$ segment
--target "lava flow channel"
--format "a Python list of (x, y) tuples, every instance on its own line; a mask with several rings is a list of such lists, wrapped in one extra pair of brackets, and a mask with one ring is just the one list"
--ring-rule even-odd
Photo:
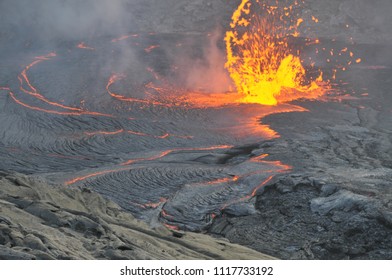
[(141, 162), (157, 160), (162, 158), (174, 152), (193, 151), (205, 151), (223, 149), (229, 149), (233, 147), (229, 145), (219, 145), (221, 146), (216, 146), (197, 148), (185, 148), (171, 149), (160, 152), (155, 155), (148, 157), (144, 157), (132, 159), (122, 163), (112, 169), (104, 170), (87, 174), (82, 176), (76, 177), (65, 182), (65, 185), (70, 185), (95, 177), (108, 174), (113, 173), (124, 171), (129, 169), (129, 167), (123, 167)]
[(129, 97), (124, 96), (113, 92), (110, 88), (113, 84), (125, 78), (125, 76), (120, 74), (113, 74), (109, 79), (106, 86), (107, 93), (114, 98), (120, 101), (131, 102), (141, 103), (155, 105), (164, 106), (168, 106), (170, 105), (166, 104), (156, 101), (152, 100), (147, 100)]
[(194, 136), (182, 135), (178, 135), (167, 133), (165, 133), (161, 135), (154, 135), (142, 132), (139, 132), (131, 130), (119, 129), (120, 130), (112, 131), (103, 131), (85, 132), (84, 134), (88, 136), (107, 135), (105, 136), (117, 135), (125, 133), (127, 134), (139, 136), (150, 137), (157, 139), (165, 139), (170, 137), (174, 137), (184, 139), (192, 139), (193, 137)]
[(87, 45), (83, 42), (82, 42), (78, 44), (77, 47), (77, 48), (81, 49), (90, 50), (92, 51), (96, 49)]
[(198, 183), (184, 186), (170, 199), (164, 204), (160, 214), (160, 221), (166, 226), (178, 229), (196, 231), (202, 231), (211, 224), (214, 218), (228, 211), (232, 211), (236, 212), (240, 209), (252, 208), (251, 203), (251, 199), (257, 195), (262, 188), (271, 183), (276, 174), (289, 171), (292, 168), (280, 162), (259, 161), (259, 165), (253, 165), (250, 161), (244, 164), (248, 167), (245, 169), (253, 169), (253, 171), (207, 182)]

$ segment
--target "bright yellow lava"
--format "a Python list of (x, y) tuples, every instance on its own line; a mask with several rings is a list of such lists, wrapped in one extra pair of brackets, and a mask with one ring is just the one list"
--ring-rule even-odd
[(296, 0), (291, 6), (283, 7), (277, 0), (275, 5), (269, 5), (260, 0), (243, 0), (232, 16), (231, 30), (227, 31), (225, 38), (227, 54), (227, 61), (225, 66), (234, 82), (241, 97), (239, 102), (248, 103), (258, 103), (268, 105), (275, 105), (280, 102), (285, 102), (300, 98), (316, 98), (322, 95), (324, 91), (321, 86), (322, 82), (322, 73), (320, 72), (318, 77), (312, 80), (306, 77), (306, 71), (301, 62), (299, 51), (292, 48), (289, 41), (289, 37), (295, 37), (299, 36), (298, 27), (305, 21), (296, 14), (296, 8), (299, 4)]

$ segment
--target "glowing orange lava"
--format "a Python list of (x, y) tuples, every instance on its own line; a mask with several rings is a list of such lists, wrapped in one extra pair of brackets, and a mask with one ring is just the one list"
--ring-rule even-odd
[(128, 168), (119, 168), (110, 170), (106, 170), (98, 172), (91, 173), (84, 176), (77, 177), (72, 179), (65, 182), (65, 185), (71, 185), (84, 180), (94, 177), (98, 176), (112, 173), (117, 172), (129, 170), (129, 166)]
[(240, 102), (249, 103), (258, 103), (268, 105), (275, 105), (279, 102), (285, 102), (300, 98), (316, 98), (324, 93), (322, 86), (322, 73), (321, 70), (316, 78), (309, 78), (299, 56), (299, 52), (291, 47), (290, 37), (299, 37), (298, 27), (305, 21), (298, 17), (294, 10), (299, 4), (296, 0), (293, 5), (284, 8), (279, 1), (273, 6), (259, 0), (254, 1), (243, 0), (232, 16), (231, 30), (227, 31), (225, 38), (227, 54), (227, 61), (226, 66), (235, 84), (238, 91), (241, 95)]
[(121, 164), (122, 165), (128, 165), (133, 164), (137, 162), (144, 161), (150, 161), (162, 158), (169, 154), (173, 152), (190, 151), (206, 151), (220, 149), (229, 149), (234, 147), (230, 145), (218, 145), (220, 146), (216, 146), (197, 148), (181, 148), (166, 150), (157, 154), (157, 155), (145, 158), (140, 158), (128, 160), (128, 161)]
[(151, 52), (155, 49), (160, 47), (160, 45), (152, 45), (144, 49), (146, 53), (150, 53)]
[(256, 187), (253, 190), (250, 196), (246, 198), (250, 198), (256, 196), (257, 192), (274, 178), (273, 174), (272, 176), (270, 176), (264, 181)]
[[(16, 103), (24, 107), (29, 109), (46, 113), (58, 115), (73, 116), (79, 116), (84, 114), (85, 113), (73, 112), (64, 112), (53, 110), (44, 109), (36, 106), (33, 106), (23, 102), (20, 100), (16, 98), (14, 93), (10, 91), (9, 94), (10, 96), (15, 102)], [(108, 115), (102, 114), (102, 116), (110, 116)]]
[(237, 180), (241, 177), (239, 176), (234, 176), (232, 177), (222, 178), (214, 180), (215, 181), (210, 181), (205, 184), (209, 185), (212, 185), (221, 184), (225, 183), (239, 181)]
[(121, 36), (118, 38), (112, 39), (111, 42), (113, 43), (117, 43), (117, 42), (125, 40), (131, 37), (139, 37), (139, 34), (128, 34), (130, 35), (125, 35)]
[(111, 115), (97, 112), (89, 111), (80, 108), (68, 106), (62, 104), (57, 102), (51, 101), (41, 94), (39, 92), (32, 84), (28, 76), (27, 71), (31, 69), (34, 66), (40, 63), (51, 59), (57, 56), (56, 53), (53, 52), (46, 55), (36, 57), (36, 60), (35, 60), (24, 68), (18, 77), (20, 84), (20, 90), (24, 93), (41, 101), (52, 106), (71, 111), (72, 112), (66, 112), (49, 109), (46, 109), (31, 105), (24, 102), (17, 98), (13, 92), (9, 92), (10, 96), (16, 103), (32, 110), (39, 111), (52, 114), (63, 115), (68, 115), (72, 116), (79, 115), (87, 115), (102, 116), (111, 117)]
[(140, 136), (150, 137), (158, 139), (165, 139), (171, 137), (173, 137), (185, 139), (190, 139), (194, 137), (192, 136), (184, 136), (165, 133), (161, 135), (154, 135), (146, 133), (129, 130), (119, 129), (120, 130), (112, 131), (99, 131), (89, 132), (85, 132), (85, 134), (89, 136), (104, 135), (110, 136), (111, 135), (116, 135), (124, 133)]
[(110, 132), (106, 131), (101, 131), (89, 132), (85, 132), (85, 134), (89, 136), (102, 135), (115, 135), (119, 134), (124, 133), (125, 130), (123, 129), (118, 129), (120, 130)]
[(251, 194), (229, 202), (222, 206), (220, 210), (222, 211), (223, 210), (229, 206), (236, 203), (243, 202), (252, 198), (256, 196), (258, 191), (271, 181), (271, 180), (276, 176), (272, 175), (270, 176), (258, 185), (253, 189)]
[(166, 223), (162, 224), (170, 230), (178, 231), (180, 228), (178, 226), (170, 225)]
[(77, 48), (89, 50), (95, 50), (95, 48), (88, 46), (83, 42), (82, 42), (78, 44), (77, 47)]
[(164, 103), (152, 100), (147, 100), (129, 97), (124, 96), (113, 92), (110, 88), (113, 84), (125, 78), (125, 76), (120, 74), (113, 74), (109, 79), (106, 86), (106, 89), (109, 95), (118, 100), (128, 102), (134, 102), (147, 104), (163, 106), (169, 106), (169, 105)]
[(167, 199), (165, 198), (160, 198), (159, 202), (153, 203), (154, 202), (144, 204), (143, 206), (145, 206), (147, 208), (153, 208), (153, 209), (157, 208), (163, 203), (167, 202)]
[(113, 169), (100, 171), (91, 173), (86, 175), (77, 177), (72, 179), (65, 182), (66, 185), (71, 185), (76, 183), (90, 178), (108, 174), (123, 171), (129, 170), (129, 167), (120, 167), (122, 166), (126, 166), (140, 162), (157, 160), (164, 157), (169, 154), (173, 152), (188, 151), (204, 151), (220, 149), (229, 149), (234, 147), (230, 145), (219, 145), (217, 146), (206, 147), (198, 148), (182, 148), (166, 150), (158, 153), (159, 154), (149, 157), (137, 158), (129, 160), (119, 165), (119, 167)]

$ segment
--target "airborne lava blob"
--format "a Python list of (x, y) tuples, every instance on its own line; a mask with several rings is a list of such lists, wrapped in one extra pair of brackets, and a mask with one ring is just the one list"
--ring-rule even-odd
[(227, 53), (227, 61), (226, 66), (235, 84), (238, 91), (241, 95), (240, 102), (249, 103), (258, 103), (268, 105), (275, 105), (280, 102), (289, 101), (300, 98), (316, 98), (322, 95), (325, 91), (322, 86), (322, 71), (317, 72), (316, 77), (310, 78), (301, 62), (300, 51), (293, 47), (290, 38), (299, 36), (298, 28), (304, 21), (297, 12), (297, 8), (301, 5), (296, 1), (290, 5), (284, 5), (280, 2), (293, 2), (291, 1), (277, 1), (272, 5), (265, 3), (266, 1), (258, 1), (243, 0), (232, 16), (231, 30), (227, 31), (225, 37)]

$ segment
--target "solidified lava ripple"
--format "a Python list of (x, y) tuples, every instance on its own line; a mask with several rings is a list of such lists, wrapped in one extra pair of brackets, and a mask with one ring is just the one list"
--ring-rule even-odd
[[(0, 96), (0, 120), (0, 169), (28, 174), (38, 174), (56, 183), (89, 188), (113, 200), (136, 216), (151, 221), (158, 219), (169, 227), (200, 231), (209, 225), (212, 219), (234, 205), (239, 209), (248, 209), (247, 203), (263, 185), (270, 181), (276, 174), (287, 171), (291, 168), (279, 162), (270, 162), (256, 143), (279, 136), (272, 130), (261, 123), (261, 118), (272, 113), (298, 111), (302, 108), (289, 105), (274, 108), (252, 105), (193, 106), (180, 98), (184, 95), (191, 96), (184, 90), (165, 90), (165, 83), (159, 80), (167, 74), (176, 52), (163, 55), (159, 53), (161, 44), (175, 48), (183, 38), (179, 35), (176, 39), (155, 35), (156, 45), (139, 45), (141, 56), (124, 54), (124, 43), (131, 43), (140, 36), (131, 36), (109, 42), (98, 40), (94, 42), (76, 44), (73, 49), (59, 48), (54, 52), (40, 53), (22, 58), (15, 58), (15, 62), (7, 71), (12, 74), (7, 81), (1, 81)], [(120, 79), (114, 79), (117, 72), (124, 76)], [(122, 63), (125, 55), (127, 64)]]

